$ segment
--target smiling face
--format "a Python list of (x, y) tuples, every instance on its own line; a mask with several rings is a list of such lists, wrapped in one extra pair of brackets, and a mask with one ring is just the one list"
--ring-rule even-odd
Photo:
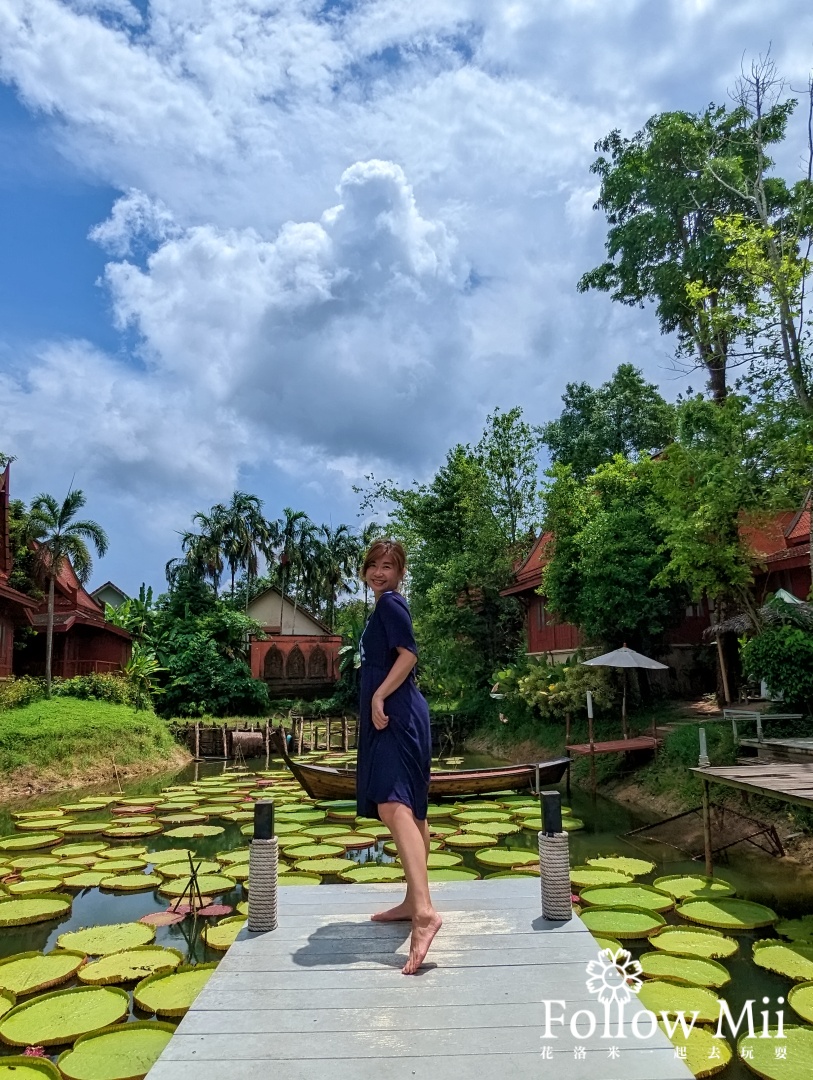
[(397, 591), (403, 577), (403, 572), (400, 568), (395, 557), (390, 552), (383, 552), (369, 562), (365, 576), (366, 583), (373, 589), (376, 600), (384, 593), (390, 591)]

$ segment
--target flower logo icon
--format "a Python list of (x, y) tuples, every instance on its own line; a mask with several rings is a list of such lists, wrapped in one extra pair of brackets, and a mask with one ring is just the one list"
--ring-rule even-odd
[(609, 1005), (614, 1002), (621, 1004), (627, 1003), (633, 995), (640, 991), (642, 984), (640, 977), (642, 969), (638, 961), (633, 960), (631, 954), (625, 949), (614, 950), (607, 949), (599, 952), (597, 960), (590, 961), (586, 968), (588, 976), (587, 987), (589, 992), (596, 995), (602, 1004)]

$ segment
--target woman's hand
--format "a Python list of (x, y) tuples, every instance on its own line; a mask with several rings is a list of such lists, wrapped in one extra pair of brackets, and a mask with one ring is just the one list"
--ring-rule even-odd
[(384, 698), (377, 693), (373, 695), (371, 704), (372, 712), (372, 720), (374, 727), (378, 730), (382, 730), (389, 724), (389, 718), (384, 712)]

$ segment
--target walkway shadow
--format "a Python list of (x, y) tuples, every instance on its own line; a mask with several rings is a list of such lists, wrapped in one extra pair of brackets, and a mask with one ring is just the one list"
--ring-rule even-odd
[(363, 961), (401, 970), (407, 957), (396, 955), (395, 951), (409, 939), (411, 934), (411, 924), (407, 922), (379, 924), (382, 931), (380, 936), (374, 932), (359, 935), (359, 922), (334, 923), (317, 928), (309, 937), (307, 944), (294, 952), (291, 957), (295, 963), (304, 967), (326, 967), (347, 966)]

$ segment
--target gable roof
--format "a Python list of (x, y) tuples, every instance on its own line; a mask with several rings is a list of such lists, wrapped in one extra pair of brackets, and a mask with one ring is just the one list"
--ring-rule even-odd
[(334, 632), (310, 611), (300, 603), (295, 601), (287, 594), (283, 594), (281, 590), (276, 586), (272, 585), (260, 592), (249, 602), (247, 611), (261, 598), (271, 593), (275, 594), (283, 598), (283, 600), (312, 621), (323, 631), (325, 635), (332, 636)]
[(501, 595), (505, 596), (517, 594), (528, 591), (534, 591), (541, 585), (543, 570), (549, 560), (548, 551), (548, 545), (554, 540), (554, 534), (550, 531), (543, 531), (535, 542), (528, 555), (515, 571), (515, 584), (501, 591)]

